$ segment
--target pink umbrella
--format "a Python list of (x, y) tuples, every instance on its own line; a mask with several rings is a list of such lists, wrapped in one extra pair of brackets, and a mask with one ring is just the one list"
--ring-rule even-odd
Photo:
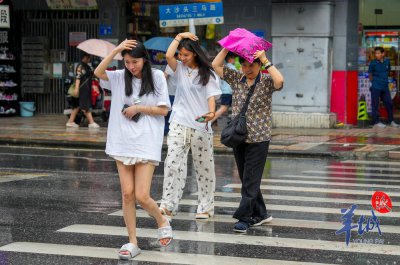
[(221, 45), (221, 46), (234, 53), (245, 59), (251, 63), (254, 61), (253, 54), (258, 50), (264, 50), (266, 51), (272, 47), (272, 44), (269, 42), (242, 28), (237, 28), (237, 29), (230, 31), (229, 35), (217, 42)]
[[(97, 56), (104, 58), (109, 54), (111, 53), (111, 51), (117, 46), (109, 42), (104, 40), (98, 39), (89, 39), (87, 40), (82, 42), (76, 47), (79, 49), (89, 54)], [(114, 57), (115, 60), (122, 60), (122, 56), (119, 54)]]

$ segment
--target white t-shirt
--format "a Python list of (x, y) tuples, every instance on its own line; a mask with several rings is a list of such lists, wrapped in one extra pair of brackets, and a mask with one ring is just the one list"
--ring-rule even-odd
[[(124, 70), (117, 70), (115, 71), (106, 71), (109, 81), (110, 90), (112, 91), (112, 101), (107, 136), (106, 149), (106, 153), (111, 156), (117, 156), (134, 157), (157, 161), (161, 161), (161, 152), (163, 141), (164, 126), (165, 120), (163, 116), (155, 116), (142, 114), (137, 123), (127, 118), (121, 113), (124, 104), (133, 105), (135, 98), (138, 98), (141, 86), (141, 79), (132, 78), (133, 93), (129, 98), (125, 94)], [(163, 72), (152, 68), (152, 72), (155, 86), (156, 94), (150, 94), (140, 97), (141, 102), (140, 105), (155, 106), (164, 106), (171, 107), (168, 95), (167, 83)]]
[[(176, 122), (187, 127), (200, 130), (206, 132), (205, 123), (201, 123), (194, 120), (198, 117), (209, 112), (208, 103), (208, 98), (214, 96), (218, 99), (220, 94), (222, 93), (219, 86), (219, 78), (213, 71), (214, 77), (210, 76), (209, 81), (206, 86), (199, 84), (200, 78), (198, 75), (198, 69), (190, 69), (181, 62), (177, 60), (177, 68), (173, 75), (176, 83), (176, 91), (175, 98), (169, 122)], [(209, 130), (208, 132), (212, 132), (211, 123), (209, 123), (208, 126)]]
[(110, 90), (109, 82), (104, 80), (100, 79), (100, 82), (99, 83), (101, 88), (104, 89)]
[(167, 65), (165, 69), (165, 73), (168, 75), (167, 80), (168, 91), (170, 96), (174, 96), (176, 92), (176, 78), (175, 78), (173, 70)]

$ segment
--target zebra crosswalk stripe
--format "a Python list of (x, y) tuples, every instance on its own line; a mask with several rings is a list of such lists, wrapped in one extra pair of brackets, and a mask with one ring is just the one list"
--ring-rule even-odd
[(302, 173), (309, 174), (318, 174), (337, 175), (355, 176), (366, 177), (373, 177), (371, 178), (380, 177), (399, 177), (399, 174), (390, 174), (382, 173), (356, 172), (349, 172), (333, 171), (313, 170), (307, 170), (302, 172)]
[[(357, 200), (337, 198), (318, 197), (296, 196), (277, 195), (271, 194), (263, 194), (264, 199), (269, 200), (267, 199), (274, 200), (291, 200), (300, 201), (315, 202), (338, 203), (358, 204), (363, 205), (368, 205), (372, 204), (370, 200)], [(215, 192), (215, 196), (217, 197), (234, 198), (241, 198), (241, 194), (237, 192)], [(198, 194), (197, 192), (192, 194), (194, 197)], [(321, 194), (322, 197), (325, 194)]]
[[(269, 200), (293, 201), (313, 202), (328, 203), (332, 203), (336, 204), (339, 203), (350, 204), (367, 205), (371, 205), (371, 200), (365, 200), (349, 199), (337, 198), (317, 197), (297, 196), (283, 195), (267, 194), (263, 194), (263, 198), (268, 201)], [(219, 197), (232, 198), (241, 198), (241, 194), (240, 193), (228, 192), (217, 192), (216, 191), (215, 196)]]
[[(205, 232), (183, 231), (174, 230), (173, 234), (175, 239), (179, 240), (205, 242), (239, 244), (254, 245), (300, 249), (319, 250), (338, 251), (356, 253), (360, 253), (379, 254), (384, 253), (387, 255), (398, 255), (400, 252), (400, 246), (394, 245), (376, 245), (372, 246), (360, 243), (353, 243), (348, 246), (342, 241), (336, 241), (314, 240), (291, 238), (285, 238), (262, 236), (255, 236), (231, 234), (226, 234)], [(127, 232), (125, 227), (80, 224), (76, 224), (57, 230), (60, 232), (106, 235), (113, 236), (127, 236)], [(151, 229), (137, 228), (137, 237), (157, 238), (157, 229)]]
[[(131, 262), (138, 261), (160, 263), (165, 264), (170, 262), (174, 264), (206, 265), (236, 265), (240, 264), (263, 265), (321, 265), (321, 263), (304, 262), (288, 261), (282, 260), (262, 259), (242, 257), (236, 257), (212, 255), (170, 252), (150, 251), (142, 250), (141, 254), (135, 257)], [(22, 253), (28, 253), (56, 255), (98, 258), (107, 259), (118, 259), (118, 249), (113, 248), (97, 247), (69, 245), (41, 243), (27, 242), (16, 242), (0, 247), (0, 251)], [(324, 263), (324, 265), (330, 265), (325, 263)]]
[(376, 165), (383, 165), (396, 166), (400, 166), (400, 162), (388, 161), (374, 161), (356, 160), (344, 160), (346, 161), (341, 161), (342, 164), (359, 164)]
[[(267, 204), (267, 209), (274, 211), (284, 211), (293, 212), (310, 213), (333, 214), (341, 214), (339, 208), (331, 208), (300, 206), (272, 204)], [(219, 207), (232, 207), (236, 208), (239, 204), (235, 202), (215, 202), (215, 205)], [(192, 200), (184, 199), (180, 201), (180, 205), (185, 205), (196, 206), (198, 201)], [(357, 216), (362, 215), (371, 215), (371, 210), (363, 210), (357, 209), (353, 214)], [(400, 212), (391, 212), (384, 215), (385, 217), (390, 218), (396, 218), (400, 217)], [(382, 215), (378, 212), (376, 212), (377, 217)]]
[(333, 185), (337, 186), (354, 187), (366, 187), (380, 189), (400, 189), (400, 184), (399, 186), (391, 185), (371, 184), (359, 183), (354, 183), (335, 181), (328, 182), (324, 181), (320, 181), (294, 180), (273, 179), (265, 179), (264, 178), (263, 183), (284, 183), (303, 184), (322, 185), (326, 185), (328, 186)]
[[(343, 182), (352, 185), (351, 181), (358, 182), (375, 182), (394, 183), (398, 183), (400, 186), (400, 180), (395, 179), (395, 180), (391, 179), (379, 178), (381, 179), (375, 178), (372, 179), (368, 178), (363, 178), (345, 177), (325, 176), (305, 175), (281, 175), (274, 177), (274, 179), (289, 178), (293, 178), (306, 179), (311, 181), (318, 180), (329, 180), (331, 184), (332, 183), (336, 183), (339, 179), (339, 182), (345, 180), (347, 180), (347, 182)], [(266, 182), (270, 179), (262, 179), (262, 182)], [(324, 174), (329, 175), (328, 171)]]
[[(369, 190), (362, 190), (346, 189), (324, 188), (302, 187), (279, 186), (278, 185), (270, 186), (265, 185), (261, 185), (260, 188), (262, 190), (269, 190), (288, 191), (305, 192), (326, 193), (342, 194), (363, 195), (368, 195), (372, 196), (372, 194), (376, 191), (373, 189)], [(241, 184), (228, 184), (223, 187), (226, 188), (241, 188)], [(390, 197), (400, 197), (400, 192), (390, 192)]]
[(41, 177), (45, 177), (50, 176), (50, 174), (42, 173), (16, 173), (16, 172), (13, 174), (0, 174), (0, 183), (10, 182), (15, 181), (25, 180), (37, 178)]
[[(347, 169), (362, 170), (366, 170), (373, 171), (371, 170), (378, 171), (389, 171), (400, 172), (400, 168), (396, 168), (378, 167), (374, 167), (356, 166), (349, 166), (333, 165), (329, 165), (331, 166), (326, 166), (326, 168), (331, 169)], [(400, 177), (400, 173), (398, 176)]]
[[(309, 220), (301, 219), (273, 218), (273, 221), (267, 224), (267, 226), (271, 226), (288, 227), (301, 228), (318, 229), (333, 230), (335, 231), (339, 229), (340, 223), (338, 219), (338, 222), (322, 221)], [(196, 220), (196, 222), (213, 222), (234, 223), (238, 221), (230, 215), (215, 215), (211, 218), (206, 220)], [(179, 212), (177, 215), (173, 216), (173, 220), (195, 221), (195, 213)], [(381, 227), (384, 233), (400, 234), (400, 230), (397, 226), (385, 225)], [(146, 211), (139, 209), (136, 212), (136, 216), (139, 218), (151, 218)], [(122, 209), (114, 212), (108, 215), (115, 216), (123, 216)], [(266, 226), (262, 226), (265, 228)]]

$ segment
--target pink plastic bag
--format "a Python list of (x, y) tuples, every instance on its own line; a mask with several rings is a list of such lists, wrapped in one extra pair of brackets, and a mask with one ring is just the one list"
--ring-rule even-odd
[(229, 35), (217, 42), (221, 45), (221, 46), (245, 59), (251, 63), (254, 61), (253, 54), (258, 50), (263, 50), (267, 51), (272, 47), (271, 43), (259, 37), (245, 29), (241, 28), (237, 28), (237, 29), (230, 31)]

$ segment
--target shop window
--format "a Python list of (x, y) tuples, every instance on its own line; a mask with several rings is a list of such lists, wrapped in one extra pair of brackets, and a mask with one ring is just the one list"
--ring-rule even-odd
[[(187, 3), (192, 1), (150, 1), (152, 0), (144, 1), (131, 0), (127, 2), (126, 12), (127, 20), (127, 30), (128, 38), (132, 38), (144, 42), (150, 38), (158, 36), (175, 37), (175, 35), (181, 32), (189, 31), (189, 27), (167, 27), (169, 28), (160, 27), (159, 22), (159, 5), (170, 5)], [(216, 41), (222, 38), (221, 33), (221, 25), (196, 25), (196, 34), (199, 38), (201, 44), (208, 52), (212, 56), (217, 54), (219, 47)]]

